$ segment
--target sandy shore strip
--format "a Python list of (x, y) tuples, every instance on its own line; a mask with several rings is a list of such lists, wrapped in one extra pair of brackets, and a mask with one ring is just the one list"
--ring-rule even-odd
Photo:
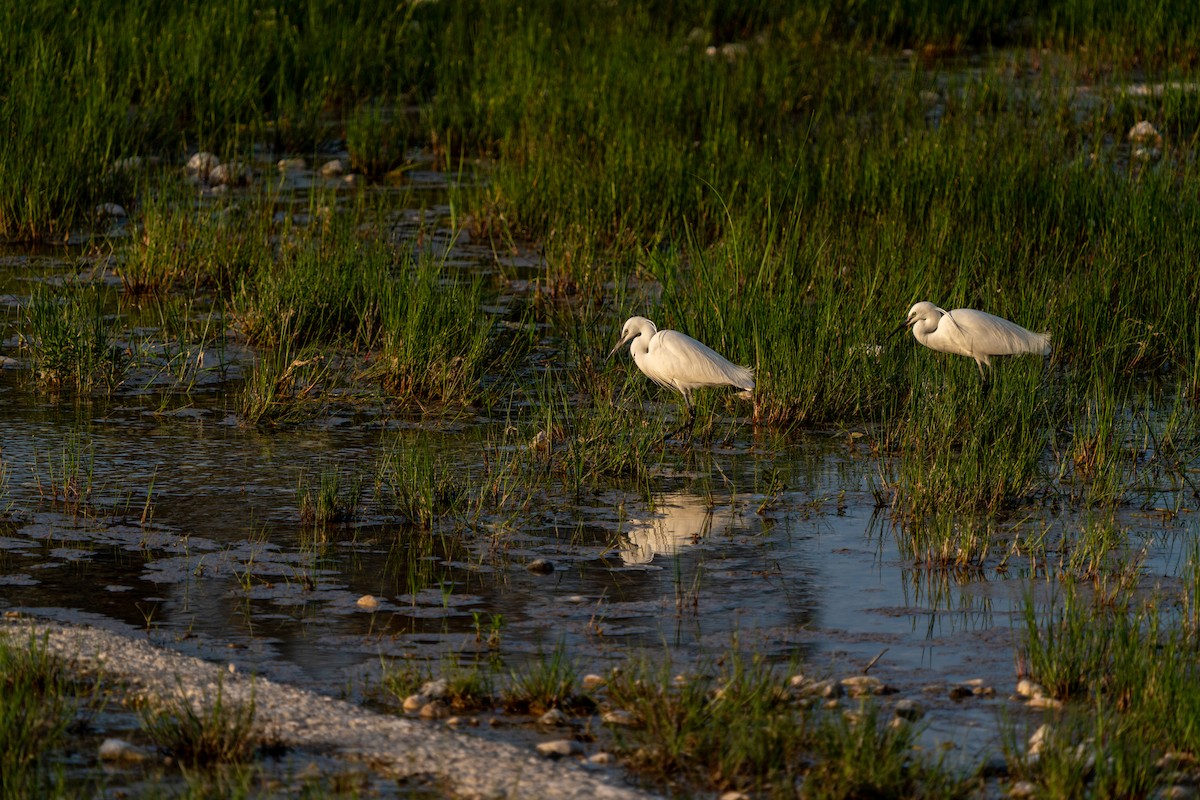
[(0, 629), (15, 644), (34, 636), (46, 639), (49, 650), (84, 672), (97, 672), (126, 684), (132, 692), (154, 699), (177, 696), (180, 690), (199, 701), (215, 698), (219, 684), (228, 702), (255, 701), (257, 726), (286, 747), (314, 751), (365, 763), (389, 778), (432, 779), (446, 786), (451, 796), (466, 798), (540, 798), (570, 800), (642, 800), (655, 796), (626, 784), (619, 770), (588, 768), (580, 760), (550, 760), (529, 749), (472, 736), (436, 724), (373, 712), (350, 703), (259, 677), (248, 676), (219, 665), (106, 630), (48, 622), (22, 616), (3, 619)]

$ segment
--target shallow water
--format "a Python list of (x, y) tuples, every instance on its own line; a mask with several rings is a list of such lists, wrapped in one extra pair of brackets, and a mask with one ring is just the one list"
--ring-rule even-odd
[[(364, 698), (379, 684), (382, 658), (415, 658), (436, 667), (449, 657), (484, 660), (507, 672), (562, 646), (582, 675), (625, 663), (630, 657), (669, 658), (682, 670), (708, 667), (734, 646), (814, 676), (871, 673), (930, 707), (928, 740), (955, 743), (967, 762), (996, 743), (998, 714), (1022, 714), (1008, 698), (1018, 676), (1016, 661), (1024, 597), (1054, 595), (1045, 565), (993, 558), (981, 570), (930, 570), (902, 558), (892, 528), (871, 490), (880, 465), (842, 432), (798, 432), (786, 438), (758, 437), (744, 424), (722, 446), (670, 444), (650, 496), (618, 485), (580, 497), (550, 491), (521, 512), (482, 513), (418, 532), (372, 499), (380, 462), (393, 452), (426, 452), (467, 481), (480, 480), (489, 456), (526, 447), (529, 440), (506, 420), (482, 417), (396, 418), (380, 407), (324, 418), (300, 428), (264, 431), (241, 425), (225, 393), (244, 354), (230, 351), (230, 367), (183, 398), (128, 391), (112, 402), (69, 400), (32, 392), (16, 360), (0, 371), (0, 444), (8, 512), (0, 523), (0, 608), (121, 629), (181, 650), (333, 694)], [(301, 521), (299, 493), (332, 469), (364, 479), (362, 514), (352, 524), (334, 528), (323, 545)], [(1182, 543), (1196, 534), (1193, 519), (1125, 515), (1133, 551), (1144, 550), (1145, 583), (1173, 579), (1185, 561)], [(9, 254), (0, 292), (10, 310), (28, 290), (28, 276), (74, 270), (71, 253)], [(1017, 538), (1046, 528), (1068, 531), (1080, 521), (1047, 513), (1007, 532)], [(996, 696), (950, 700), (948, 687), (971, 681), (996, 688)], [(459, 238), (453, 261), (466, 269), (482, 264), (483, 250)], [(425, 211), (405, 213), (395, 235), (425, 225)], [(536, 270), (536, 262), (517, 255), (504, 269), (514, 275)], [(767, 497), (765, 474), (783, 474), (787, 488)], [(14, 330), (7, 330), (0, 355), (18, 357)], [(75, 477), (82, 499), (54, 491)], [(548, 575), (525, 569), (536, 558), (552, 562)], [(357, 603), (366, 594), (379, 600), (372, 610)], [(428, 216), (440, 220), (446, 208), (433, 204)]]

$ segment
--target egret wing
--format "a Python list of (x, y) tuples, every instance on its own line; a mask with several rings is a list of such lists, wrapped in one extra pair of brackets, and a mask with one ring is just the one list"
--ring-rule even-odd
[(948, 324), (957, 325), (968, 337), (972, 351), (984, 355), (1013, 355), (1026, 353), (1048, 355), (1050, 351), (1050, 334), (1035, 333), (1009, 320), (978, 310), (965, 308), (952, 310), (949, 315), (953, 321)]
[(752, 369), (734, 364), (706, 345), (691, 337), (676, 331), (668, 330), (659, 332), (650, 343), (649, 356), (655, 374), (647, 373), (656, 382), (682, 390), (710, 386), (730, 385), (749, 390), (755, 388)]

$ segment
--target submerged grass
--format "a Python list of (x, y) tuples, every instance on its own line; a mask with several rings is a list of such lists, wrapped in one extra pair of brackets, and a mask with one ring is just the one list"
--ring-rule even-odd
[(117, 325), (105, 303), (104, 293), (95, 285), (68, 288), (59, 293), (42, 286), (36, 288), (22, 312), (22, 324), (26, 332), (24, 343), (37, 385), (48, 391), (68, 390), (79, 393), (110, 393), (121, 383), (128, 365), (128, 353), (116, 344)]

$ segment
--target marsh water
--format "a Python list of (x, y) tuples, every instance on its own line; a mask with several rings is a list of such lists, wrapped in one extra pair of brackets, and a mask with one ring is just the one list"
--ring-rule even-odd
[[(376, 404), (291, 427), (261, 428), (242, 423), (228, 395), (252, 355), (231, 341), (184, 395), (133, 380), (112, 399), (83, 399), (36, 390), (22, 361), (16, 317), (34, 282), (78, 276), (84, 267), (116, 296), (120, 286), (85, 256), (90, 239), (58, 250), (6, 251), (0, 288), (9, 315), (0, 355), (0, 439), (6, 512), (0, 520), (0, 608), (119, 630), (251, 672), (358, 699), (371, 696), (391, 659), (410, 659), (436, 667), (450, 659), (488, 662), (504, 674), (561, 647), (580, 673), (603, 671), (637, 657), (670, 662), (680, 670), (705, 669), (731, 649), (762, 654), (785, 670), (838, 678), (865, 670), (930, 707), (928, 736), (976, 754), (995, 743), (997, 715), (1021, 713), (1009, 698), (1016, 681), (1024, 599), (1054, 594), (1047, 564), (1014, 556), (959, 570), (925, 566), (902, 556), (887, 508), (879, 508), (880, 460), (849, 430), (756, 431), (747, 419), (729, 421), (713, 440), (669, 441), (647, 487), (613, 486), (580, 494), (551, 491), (518, 512), (474, 514), (469, 521), (421, 531), (370, 503), (378, 463), (392, 452), (421, 452), (451, 467), (463, 482), (476, 481), (496, 455), (528, 449), (535, 423), (508, 407), (425, 416)], [(1184, 560), (1181, 542), (1196, 536), (1192, 517), (1127, 511), (1121, 519), (1145, 586), (1172, 579)], [(299, 494), (333, 471), (347, 486), (361, 481), (360, 513), (317, 538), (302, 517)], [(444, 220), (437, 235), (451, 242), (435, 173), (409, 175), (412, 207), (399, 219)], [(1049, 508), (1043, 516), (1004, 524), (1012, 541), (1082, 524)], [(675, 401), (664, 392), (629, 402), (629, 415), (669, 415)], [(453, 258), (466, 269), (494, 270), (490, 256), (461, 237)], [(994, 687), (996, 695), (952, 700), (954, 685)], [(538, 259), (524, 256), (509, 273), (536, 276)], [(634, 370), (627, 357), (606, 368)], [(616, 340), (619, 310), (607, 322)], [(518, 303), (522, 281), (509, 281)], [(540, 558), (550, 569), (527, 569)]]

